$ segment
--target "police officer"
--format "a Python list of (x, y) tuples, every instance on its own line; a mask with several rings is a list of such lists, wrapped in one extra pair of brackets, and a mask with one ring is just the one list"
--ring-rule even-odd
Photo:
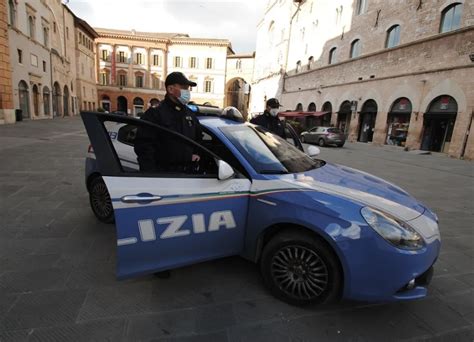
[(279, 107), (281, 107), (279, 101), (275, 98), (270, 98), (266, 103), (266, 108), (263, 114), (251, 119), (251, 123), (264, 127), (271, 132), (276, 134), (285, 139), (286, 139), (285, 126), (278, 117)]
[[(139, 127), (136, 138), (134, 148), (142, 172), (190, 172), (193, 164), (199, 161), (200, 157), (193, 145), (185, 142), (181, 139), (155, 129), (148, 127)], [(165, 99), (156, 107), (152, 106), (143, 114), (142, 119), (156, 124), (179, 133), (199, 143), (202, 138), (202, 131), (199, 123), (194, 113), (186, 106), (189, 102), (191, 96), (189, 88), (198, 85), (187, 79), (183, 73), (179, 72), (172, 72), (167, 77), (165, 81), (166, 92)]]

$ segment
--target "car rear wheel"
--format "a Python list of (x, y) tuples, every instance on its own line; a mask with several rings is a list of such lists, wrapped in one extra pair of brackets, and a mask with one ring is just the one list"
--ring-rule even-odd
[(340, 144), (337, 144), (337, 147), (343, 147), (344, 145), (344, 143)]
[(303, 134), (301, 137), (301, 142), (303, 143), (307, 142), (305, 141), (305, 137)]
[(89, 196), (91, 208), (96, 217), (101, 221), (105, 223), (114, 223), (114, 213), (112, 204), (110, 196), (107, 188), (104, 182), (101, 177), (95, 177), (91, 182), (89, 188)]
[(317, 304), (334, 300), (339, 296), (342, 285), (342, 277), (337, 258), (330, 248), (321, 240), (309, 234), (298, 231), (289, 230), (281, 233), (272, 238), (264, 248), (260, 262), (261, 272), (265, 285), (274, 296), (292, 305), (300, 305)]
[(319, 146), (324, 147), (325, 146), (325, 142), (324, 139), (320, 138), (318, 142)]

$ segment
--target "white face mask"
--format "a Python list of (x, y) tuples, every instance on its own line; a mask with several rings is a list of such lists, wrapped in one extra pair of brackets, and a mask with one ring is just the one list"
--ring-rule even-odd
[(178, 97), (178, 100), (181, 104), (186, 105), (188, 104), (191, 98), (191, 93), (189, 90), (185, 89), (181, 89), (180, 92), (180, 97)]
[(278, 115), (279, 111), (279, 109), (277, 108), (273, 108), (271, 109), (270, 110), (270, 114), (274, 117), (276, 117)]

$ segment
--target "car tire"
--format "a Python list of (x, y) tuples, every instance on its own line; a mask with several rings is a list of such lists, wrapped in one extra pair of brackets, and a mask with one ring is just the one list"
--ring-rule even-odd
[(280, 233), (273, 237), (264, 247), (260, 261), (261, 274), (265, 285), (274, 296), (292, 305), (302, 306), (334, 301), (339, 297), (342, 287), (342, 274), (337, 257), (325, 242), (311, 234), (295, 230), (289, 230)]
[(115, 219), (114, 214), (112, 203), (107, 187), (102, 178), (103, 177), (98, 176), (93, 179), (90, 183), (89, 188), (89, 195), (90, 205), (92, 210), (94, 214), (101, 222), (108, 223), (114, 223)]
[(301, 142), (304, 143), (306, 142), (305, 139), (304, 135), (302, 135), (301, 138)]
[(345, 145), (343, 144), (338, 144), (337, 147), (343, 147)]
[(320, 147), (324, 147), (325, 145), (325, 143), (324, 139), (320, 138), (322, 139), (319, 139), (318, 144)]

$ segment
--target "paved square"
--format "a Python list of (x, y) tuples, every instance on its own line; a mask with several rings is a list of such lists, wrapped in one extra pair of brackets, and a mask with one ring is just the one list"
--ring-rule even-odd
[(348, 144), (343, 148), (322, 148), (322, 159), (361, 169), (396, 183), (432, 208), (439, 215), (442, 238), (442, 249), (428, 297), (420, 301), (385, 304), (345, 302), (314, 308), (300, 308), (289, 306), (271, 297), (264, 289), (256, 266), (237, 257), (233, 257), (174, 270), (170, 279), (163, 280), (151, 276), (125, 281), (115, 280), (115, 226), (99, 223), (90, 210), (84, 182), (84, 160), (89, 142), (79, 117), (41, 121), (25, 121), (12, 126), (0, 126), (0, 341), (103, 341), (144, 341), (155, 340), (178, 341), (374, 341), (400, 340), (473, 341), (474, 334), (474, 163), (451, 159), (441, 155), (419, 155), (391, 147), (375, 147), (363, 144)]

